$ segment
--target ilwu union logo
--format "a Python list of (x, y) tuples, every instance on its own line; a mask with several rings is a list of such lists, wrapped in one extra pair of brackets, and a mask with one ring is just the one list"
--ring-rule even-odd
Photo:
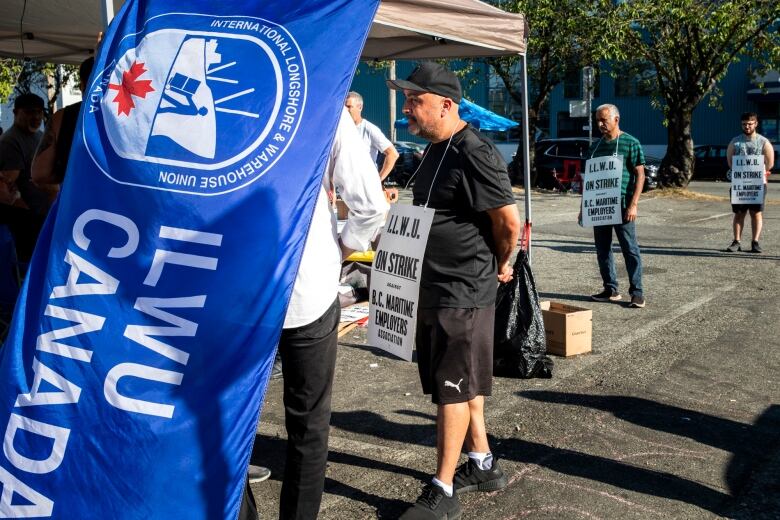
[[(307, 84), (304, 59), (294, 38), (281, 26), (261, 19), (245, 17), (217, 17), (193, 14), (169, 14), (150, 19), (141, 33), (126, 36), (120, 41), (116, 60), (107, 67), (89, 89), (89, 112), (84, 120), (86, 145), (94, 161), (108, 177), (123, 184), (202, 195), (222, 194), (246, 186), (269, 171), (293, 140), (305, 106)], [(95, 153), (99, 146), (104, 153)]]

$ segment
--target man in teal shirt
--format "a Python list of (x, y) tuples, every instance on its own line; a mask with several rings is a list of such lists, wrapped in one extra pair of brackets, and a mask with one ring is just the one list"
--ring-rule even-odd
[(592, 296), (592, 300), (605, 302), (621, 300), (612, 250), (612, 235), (614, 230), (624, 257), (630, 284), (629, 292), (631, 300), (629, 306), (633, 308), (643, 308), (645, 304), (642, 283), (642, 265), (640, 251), (636, 236), (636, 222), (639, 198), (645, 182), (644, 166), (645, 160), (641, 145), (636, 138), (620, 130), (619, 125), (620, 114), (616, 105), (607, 104), (597, 107), (596, 114), (598, 127), (602, 134), (601, 139), (592, 145), (589, 151), (589, 157), (620, 156), (623, 161), (623, 170), (621, 187), (623, 220), (622, 224), (594, 226), (594, 238), (598, 263), (605, 290)]

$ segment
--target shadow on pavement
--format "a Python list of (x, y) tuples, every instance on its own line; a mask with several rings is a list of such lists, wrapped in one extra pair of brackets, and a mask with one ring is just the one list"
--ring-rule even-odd
[(388, 421), (379, 414), (367, 411), (333, 412), (330, 424), (334, 427), (360, 434), (379, 438), (404, 442), (431, 447), (436, 446), (435, 431), (435, 416), (421, 413), (413, 410), (399, 410), (394, 413), (427, 419), (428, 424), (405, 424)]
[[(723, 496), (721, 505), (707, 501), (710, 505), (696, 504), (715, 512), (730, 504), (743, 490), (752, 475), (764, 462), (777, 442), (780, 429), (780, 405), (771, 405), (759, 417), (754, 424), (750, 425), (637, 397), (622, 396), (575, 394), (545, 391), (527, 391), (516, 394), (522, 397), (541, 402), (586, 407), (611, 413), (617, 418), (639, 426), (686, 438), (733, 454), (725, 471), (725, 479), (731, 496)], [(775, 484), (780, 485), (779, 477)], [(696, 503), (683, 498), (687, 502)]]
[[(326, 477), (325, 484), (325, 493), (341, 496), (352, 500), (361, 502), (376, 510), (379, 518), (396, 518), (411, 505), (406, 500), (396, 499), (390, 499), (373, 494), (330, 477)], [(256, 435), (254, 446), (250, 463), (267, 467), (271, 470), (271, 479), (281, 482), (284, 474), (286, 440), (262, 435)], [(353, 467), (385, 472), (389, 475), (405, 475), (421, 481), (426, 481), (430, 479), (430, 475), (406, 466), (393, 464), (356, 455), (330, 450), (328, 454), (328, 463), (348, 465)], [(425, 426), (428, 435), (435, 427)], [(391, 482), (392, 478), (385, 478), (384, 482)]]
[[(774, 261), (780, 260), (780, 255), (757, 254), (746, 252), (729, 253), (721, 250), (701, 248), (682, 248), (645, 246), (640, 243), (640, 250), (643, 255), (656, 255), (713, 258), (745, 258), (753, 260)], [(579, 241), (557, 240), (535, 240), (534, 246), (560, 252), (573, 254), (588, 253), (595, 254), (595, 246), (591, 243)], [(616, 240), (613, 244), (613, 253), (621, 254)]]
[(348, 498), (365, 504), (376, 510), (378, 519), (397, 519), (408, 508), (410, 504), (404, 500), (396, 499), (389, 499), (368, 493), (362, 490), (335, 480), (330, 478), (326, 478), (325, 486), (326, 492)]
[[(692, 504), (717, 514), (723, 507), (729, 496), (696, 482), (669, 473), (638, 467), (608, 458), (550, 446), (511, 437), (507, 438), (491, 437), (491, 445), (496, 446), (494, 450), (501, 458), (525, 464), (532, 464), (547, 468), (559, 473), (587, 479), (640, 493)], [(430, 425), (413, 426), (388, 421), (378, 414), (361, 411), (340, 413), (339, 427), (357, 433), (373, 435), (384, 440), (415, 444), (414, 437), (422, 438), (421, 429), (430, 434), (435, 432), (432, 416)], [(384, 518), (395, 511), (395, 500), (379, 499), (372, 503)], [(435, 460), (430, 460), (430, 472), (434, 470)], [(408, 468), (402, 468), (401, 473), (410, 474)], [(420, 480), (427, 481), (431, 474), (427, 474)], [(429, 441), (436, 438), (429, 436)], [(416, 477), (421, 473), (415, 472)], [(357, 497), (350, 495), (353, 500)]]
[(540, 299), (564, 300), (579, 301), (595, 303), (590, 296), (581, 294), (556, 293), (544, 292), (540, 292), (539, 295)]
[[(750, 425), (640, 398), (625, 396), (605, 396), (544, 391), (526, 391), (516, 394), (534, 401), (591, 408), (611, 413), (617, 418), (636, 425), (686, 438), (733, 454), (725, 472), (729, 494), (722, 493), (704, 484), (667, 472), (641, 467), (609, 458), (510, 437), (491, 437), (491, 444), (499, 457), (519, 463), (535, 465), (565, 475), (586, 479), (635, 492), (690, 504), (719, 515), (729, 512), (734, 517), (736, 502), (745, 501), (733, 498), (739, 496), (746, 484), (769, 455), (780, 430), (780, 405), (769, 406), (754, 424)], [(334, 412), (331, 423), (335, 428), (392, 442), (431, 447), (435, 446), (435, 416), (414, 410), (398, 410), (393, 413), (426, 420), (420, 424), (404, 424), (387, 420), (380, 414), (363, 410), (351, 412)], [(326, 492), (364, 503), (382, 518), (395, 518), (410, 504), (403, 500), (382, 497), (330, 477), (326, 481)], [(404, 475), (427, 483), (435, 466), (432, 459), (423, 472), (402, 464), (396, 464), (337, 451), (329, 451), (328, 462), (384, 472), (391, 475)], [(267, 466), (272, 472), (272, 479), (281, 480), (283, 474), (285, 441), (279, 438), (257, 435), (251, 463)], [(770, 505), (777, 506), (772, 499)]]

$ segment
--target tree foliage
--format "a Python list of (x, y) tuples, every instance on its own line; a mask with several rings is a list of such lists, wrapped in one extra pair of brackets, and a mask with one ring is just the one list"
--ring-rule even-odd
[[(525, 13), (530, 30), (528, 35), (527, 56), (529, 91), (529, 126), (531, 141), (531, 153), (533, 157), (533, 142), (540, 115), (552, 91), (570, 74), (579, 72), (583, 66), (590, 65), (597, 66), (601, 57), (610, 54), (610, 47), (616, 44), (610, 36), (612, 25), (609, 21), (615, 9), (611, 0), (515, 0), (507, 2), (493, 2), (505, 11)], [(497, 75), (502, 81), (513, 100), (522, 105), (522, 79), (518, 73), (520, 58), (516, 56), (492, 58), (487, 60)], [(521, 151), (518, 147), (518, 158)]]
[(61, 65), (9, 58), (0, 58), (0, 102), (5, 103), (13, 100), (17, 95), (31, 92), (39, 94), (45, 92), (48, 99), (49, 112), (52, 113), (62, 87), (78, 75), (78, 68), (70, 65)]
[(686, 186), (691, 179), (694, 164), (691, 126), (694, 110), (708, 95), (711, 104), (717, 104), (720, 92), (716, 85), (726, 74), (730, 65), (740, 60), (751, 58), (760, 64), (757, 74), (780, 63), (780, 39), (778, 32), (780, 13), (775, 0), (632, 0), (619, 3), (614, 11), (616, 38), (620, 45), (613, 46), (605, 57), (618, 62), (630, 62), (640, 57), (650, 62), (655, 72), (654, 90), (655, 105), (662, 110), (668, 133), (668, 149), (660, 170), (661, 183), (666, 186)]

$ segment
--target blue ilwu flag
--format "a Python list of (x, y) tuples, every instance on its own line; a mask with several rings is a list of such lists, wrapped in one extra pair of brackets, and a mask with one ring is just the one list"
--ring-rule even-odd
[(114, 20), (101, 45), (85, 98), (61, 196), (43, 230), (0, 362), (0, 432), (4, 440), (0, 462), (0, 517), (79, 519), (235, 519), (267, 380), (336, 124), (379, 0), (168, 1), (129, 0)]

